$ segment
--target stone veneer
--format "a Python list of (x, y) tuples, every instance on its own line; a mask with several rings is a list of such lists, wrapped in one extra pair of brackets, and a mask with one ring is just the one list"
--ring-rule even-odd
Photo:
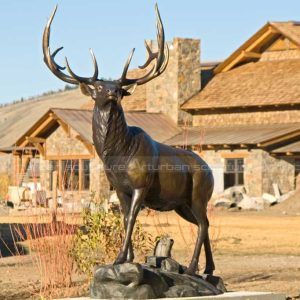
[[(165, 72), (157, 78), (146, 84), (146, 94), (147, 98), (146, 109), (147, 112), (155, 113), (162, 112), (168, 115), (178, 124), (191, 123), (193, 117), (189, 114), (180, 110), (180, 105), (200, 90), (201, 85), (200, 78), (200, 40), (190, 39), (175, 38), (170, 46), (170, 57), (168, 66)], [(155, 51), (157, 45), (154, 41), (150, 41), (151, 48)]]
[(237, 112), (209, 114), (193, 115), (193, 126), (224, 126), (233, 125), (256, 124), (265, 124), (288, 123), (295, 123), (299, 122), (300, 118), (300, 110), (294, 109), (296, 110), (283, 110), (271, 111), (241, 112), (242, 111)]
[(200, 155), (209, 165), (212, 168), (215, 179), (215, 192), (221, 192), (224, 186), (223, 179), (224, 173), (225, 159), (232, 157), (238, 158), (239, 157), (244, 159), (244, 184), (247, 191), (250, 196), (260, 196), (265, 192), (274, 194), (272, 184), (277, 183), (281, 191), (285, 193), (294, 189), (295, 187), (295, 166), (293, 158), (285, 159), (287, 158), (276, 158), (269, 155), (269, 153), (259, 149), (249, 151), (243, 150), (238, 150), (232, 151), (228, 150), (216, 151), (210, 150), (201, 152)]
[(75, 136), (79, 134), (74, 131), (75, 130), (70, 129), (69, 135), (64, 131), (62, 127), (58, 127), (49, 137), (46, 142), (46, 154), (47, 156), (51, 155), (55, 156), (82, 155), (89, 155), (90, 153), (89, 152), (82, 142), (75, 138)]
[(300, 50), (298, 49), (292, 49), (294, 50), (290, 50), (272, 51), (267, 51), (263, 52), (259, 61), (268, 61), (276, 60), (295, 59), (299, 59), (300, 57)]

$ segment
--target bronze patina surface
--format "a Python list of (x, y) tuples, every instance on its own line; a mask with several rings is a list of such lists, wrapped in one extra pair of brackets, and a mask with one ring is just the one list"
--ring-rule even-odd
[(205, 274), (213, 274), (214, 266), (208, 231), (207, 204), (213, 192), (213, 177), (210, 168), (199, 156), (190, 151), (173, 148), (157, 142), (141, 129), (127, 125), (121, 103), (122, 98), (133, 93), (136, 86), (144, 84), (163, 73), (168, 64), (169, 52), (168, 46), (165, 40), (164, 29), (159, 12), (156, 5), (157, 27), (157, 52), (152, 52), (149, 45), (145, 42), (148, 58), (145, 64), (139, 68), (147, 70), (146, 75), (139, 78), (130, 79), (126, 76), (134, 50), (130, 54), (120, 79), (111, 81), (102, 80), (98, 79), (98, 67), (96, 59), (91, 49), (94, 68), (94, 73), (92, 77), (88, 78), (77, 76), (71, 69), (66, 58), (66, 67), (69, 75), (63, 72), (64, 68), (60, 66), (53, 59), (62, 47), (51, 53), (49, 46), (50, 27), (55, 14), (56, 8), (52, 14), (44, 30), (43, 43), (44, 61), (53, 74), (65, 82), (80, 85), (81, 89), (84, 94), (92, 97), (95, 102), (92, 121), (94, 146), (105, 167), (107, 177), (111, 185), (115, 188), (121, 204), (126, 231), (124, 243), (114, 263), (119, 264), (132, 261), (134, 257), (131, 241), (131, 237), (136, 219), (142, 205), (161, 211), (175, 210), (181, 217), (198, 226), (198, 235), (192, 259), (186, 273), (192, 275), (197, 271), (201, 247), (204, 243), (206, 258)]

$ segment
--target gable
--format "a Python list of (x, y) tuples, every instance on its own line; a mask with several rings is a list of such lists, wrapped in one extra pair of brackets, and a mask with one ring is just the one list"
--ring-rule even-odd
[(275, 59), (274, 55), (267, 58), (265, 54), (268, 53), (278, 51), (297, 51), (297, 54), (291, 53), (286, 53), (282, 57), (283, 59), (300, 58), (300, 27), (298, 23), (294, 22), (269, 22), (265, 25), (251, 37), (234, 52), (230, 56), (214, 69), (215, 74), (221, 73), (229, 71), (238, 66), (251, 62), (255, 62), (260, 60)]
[(293, 50), (298, 49), (298, 46), (293, 42), (291, 40), (284, 36), (280, 36), (270, 43), (270, 45), (266, 45), (266, 47), (265, 51), (280, 51)]
[(60, 125), (55, 131), (46, 138), (45, 143), (45, 155), (47, 158), (55, 156), (65, 157), (69, 156), (73, 156), (90, 155), (89, 151), (82, 141), (77, 138), (78, 133), (71, 128), (67, 133)]

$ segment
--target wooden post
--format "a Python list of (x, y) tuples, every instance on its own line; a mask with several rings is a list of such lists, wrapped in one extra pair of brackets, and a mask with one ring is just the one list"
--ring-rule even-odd
[(57, 206), (57, 187), (58, 173), (57, 171), (53, 171), (52, 174), (52, 194), (53, 204), (53, 208), (56, 212)]

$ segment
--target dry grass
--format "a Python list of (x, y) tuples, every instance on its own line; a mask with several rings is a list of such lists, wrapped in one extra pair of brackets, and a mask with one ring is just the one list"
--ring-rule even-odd
[[(299, 269), (300, 263), (298, 234), (300, 230), (299, 216), (291, 216), (277, 213), (269, 214), (265, 212), (234, 212), (214, 211), (210, 219), (210, 232), (214, 244), (216, 239), (216, 250), (214, 254), (216, 266), (216, 275), (220, 275), (224, 280), (229, 290), (267, 291), (285, 293), (289, 295), (299, 295)], [(186, 222), (174, 213), (157, 213), (148, 215), (144, 212), (139, 215), (139, 219), (146, 230), (155, 236), (161, 233), (169, 233), (175, 240), (173, 252), (174, 258), (186, 264), (190, 261), (194, 245), (196, 227)], [(0, 283), (0, 297), (12, 295), (10, 299), (26, 299), (19, 295), (28, 289), (29, 285), (37, 280), (36, 268), (34, 264), (24, 264), (20, 267), (13, 266), (16, 259), (6, 258), (0, 261), (0, 274), (9, 274), (9, 276), (2, 276)]]
[(14, 229), (17, 233), (20, 239), (29, 249), (33, 262), (39, 273), (40, 288), (37, 292), (39, 296), (49, 298), (61, 296), (69, 296), (72, 292), (71, 287), (73, 286), (72, 275), (74, 271), (74, 260), (70, 254), (73, 246), (73, 237), (77, 227), (66, 223), (64, 214), (60, 214), (60, 221), (56, 221), (54, 217), (52, 222), (44, 223), (35, 222), (24, 224), (21, 226), (15, 226)]

